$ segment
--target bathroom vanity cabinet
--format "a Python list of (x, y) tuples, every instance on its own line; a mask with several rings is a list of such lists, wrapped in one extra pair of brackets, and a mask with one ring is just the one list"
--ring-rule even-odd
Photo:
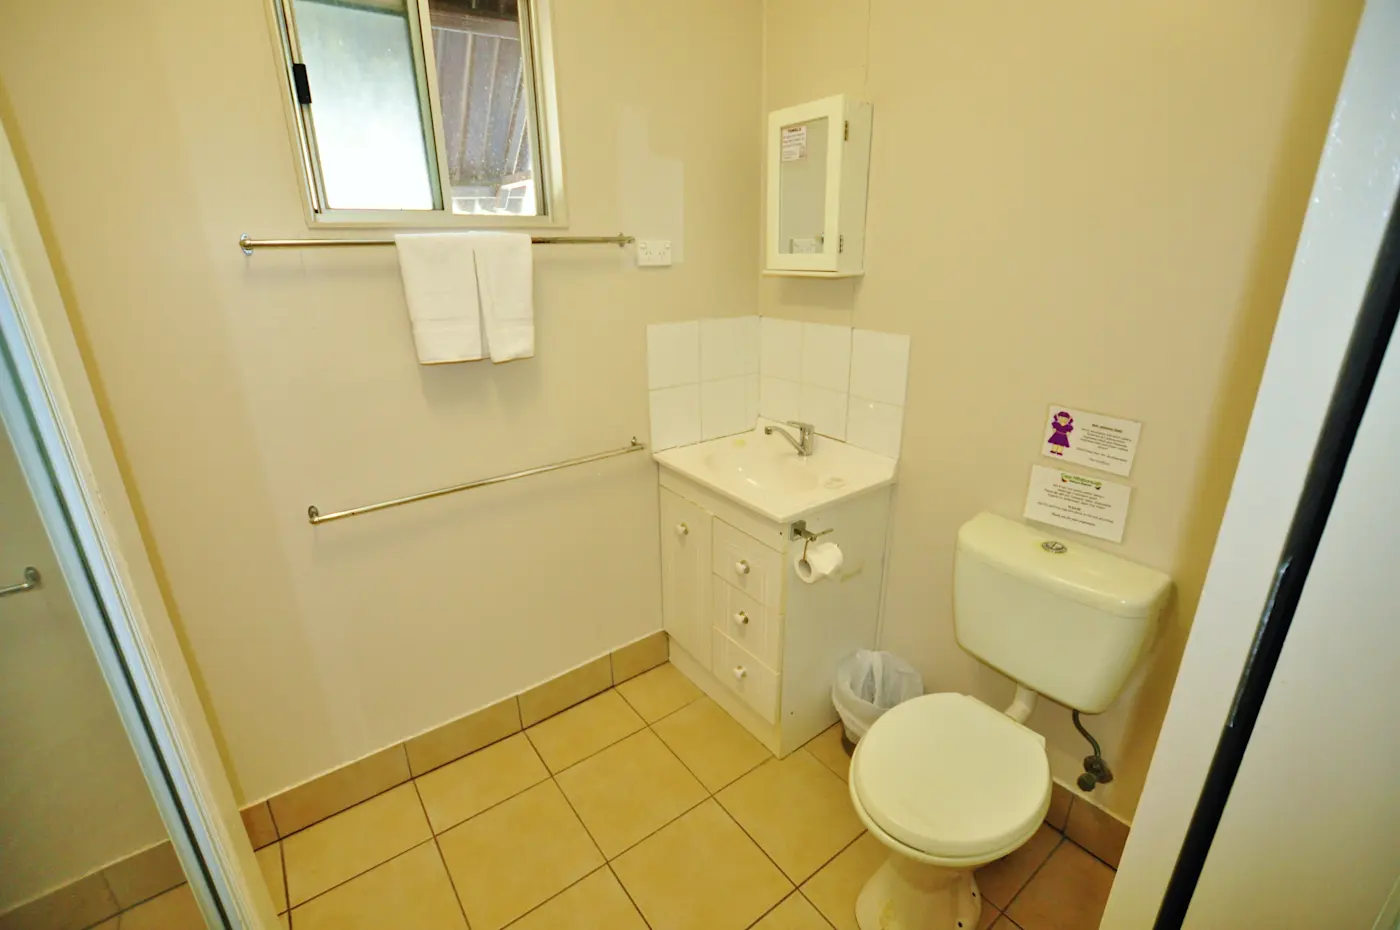
[[(836, 664), (849, 652), (874, 646), (884, 563), (890, 493), (888, 482), (820, 505), (789, 520), (777, 521), (705, 486), (669, 466), (660, 453), (660, 535), (664, 629), (671, 635), (671, 662), (773, 752), (782, 757), (805, 743), (836, 720), (830, 694)], [(819, 541), (837, 543), (844, 557), (840, 570), (812, 584), (801, 582), (794, 565), (806, 541), (793, 531), (799, 517), (811, 533), (832, 530)]]

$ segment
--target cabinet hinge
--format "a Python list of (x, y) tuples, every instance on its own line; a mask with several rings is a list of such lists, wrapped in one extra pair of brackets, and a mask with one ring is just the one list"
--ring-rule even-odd
[(844, 252), (844, 235), (839, 233), (838, 238), (838, 252)]
[(844, 141), (849, 141), (849, 122), (848, 120), (844, 122), (843, 137)]

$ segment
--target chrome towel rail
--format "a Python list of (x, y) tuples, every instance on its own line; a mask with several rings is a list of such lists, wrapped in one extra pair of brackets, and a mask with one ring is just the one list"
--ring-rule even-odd
[(41, 583), (41, 574), (35, 567), (25, 567), (23, 574), (24, 582), (0, 588), (0, 597), (21, 593), (38, 588)]
[[(314, 239), (254, 239), (244, 233), (237, 242), (245, 255), (252, 255), (255, 249), (373, 246), (390, 246), (395, 244), (394, 239), (373, 239), (369, 238), (337, 239), (324, 238)], [(622, 233), (615, 236), (531, 236), (533, 244), (616, 244), (620, 247), (635, 241), (634, 237)]]
[(470, 490), (574, 466), (586, 464), (646, 449), (645, 444), (639, 442), (633, 437), (630, 444), (626, 447), (537, 467), (525, 470), (466, 483), (343, 511), (323, 515), (316, 506), (310, 506), (307, 511), (309, 522), (314, 525), (382, 510), (463, 491)]

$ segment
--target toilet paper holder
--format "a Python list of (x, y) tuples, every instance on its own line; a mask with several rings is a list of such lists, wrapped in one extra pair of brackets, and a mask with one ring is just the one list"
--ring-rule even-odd
[(828, 528), (819, 532), (813, 532), (808, 529), (805, 520), (798, 520), (792, 524), (790, 538), (794, 540), (800, 538), (804, 540), (803, 559), (806, 558), (808, 545), (813, 541), (833, 532), (835, 528)]

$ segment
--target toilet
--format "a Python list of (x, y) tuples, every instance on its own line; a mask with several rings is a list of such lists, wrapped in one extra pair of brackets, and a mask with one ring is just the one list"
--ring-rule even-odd
[(1004, 712), (962, 693), (934, 693), (902, 703), (880, 717), (855, 747), (848, 786), (856, 812), (869, 831), (891, 851), (863, 888), (855, 906), (861, 930), (971, 930), (977, 926), (982, 904), (972, 870), (1015, 851), (1035, 834), (1049, 807), (1052, 783), (1044, 738), (1024, 725), (1040, 693), (1082, 713), (1102, 713), (1118, 695), (1152, 638), (1172, 581), (1164, 574), (1082, 544), (1059, 540), (1050, 532), (984, 512), (959, 528), (953, 583), (954, 625), (960, 647), (1017, 682), (1016, 699)]

